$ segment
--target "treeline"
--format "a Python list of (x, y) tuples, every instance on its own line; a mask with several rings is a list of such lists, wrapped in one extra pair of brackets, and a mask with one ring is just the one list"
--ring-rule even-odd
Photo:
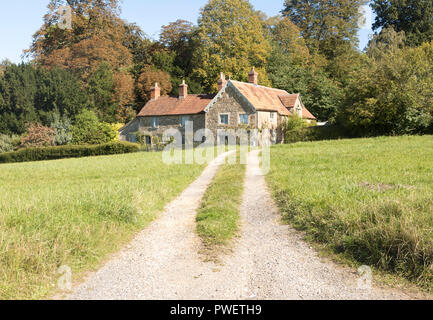
[[(17, 66), (4, 62), (0, 67), (0, 133), (19, 134), (26, 132), (26, 124), (36, 122), (49, 127), (55, 117), (75, 124), (77, 116), (88, 110), (93, 111), (102, 123), (128, 122), (149, 99), (151, 86), (156, 82), (160, 84), (163, 94), (177, 94), (178, 86), (185, 78), (192, 93), (217, 92), (216, 81), (221, 71), (235, 80), (245, 81), (252, 65), (259, 71), (261, 84), (302, 94), (303, 102), (320, 120), (334, 122), (353, 136), (428, 132), (432, 130), (433, 116), (433, 6), (431, 1), (417, 0), (373, 0), (371, 5), (377, 15), (374, 26), (376, 34), (363, 53), (358, 50), (357, 34), (362, 16), (360, 7), (366, 4), (366, 0), (334, 0), (330, 1), (310, 0), (286, 0), (279, 16), (269, 17), (253, 8), (248, 0), (210, 0), (201, 10), (197, 25), (182, 19), (162, 27), (159, 41), (155, 41), (148, 38), (138, 26), (120, 19), (120, 8), (117, 0), (77, 0), (71, 1), (51, 0), (43, 26), (35, 33), (32, 45), (26, 52), (32, 63)], [(61, 18), (57, 13), (59, 6), (68, 4), (72, 9), (72, 29), (61, 29), (58, 24)]]

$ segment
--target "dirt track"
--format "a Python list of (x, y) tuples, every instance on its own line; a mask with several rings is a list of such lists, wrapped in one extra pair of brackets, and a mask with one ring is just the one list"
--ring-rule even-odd
[(147, 299), (152, 300), (171, 299), (189, 299), (194, 300), (211, 299), (409, 299), (407, 295), (395, 290), (367, 289), (358, 284), (359, 276), (350, 270), (341, 268), (330, 262), (323, 261), (309, 245), (303, 241), (299, 233), (280, 223), (280, 216), (271, 198), (259, 166), (258, 152), (252, 152), (249, 156), (243, 201), (241, 208), (242, 224), (240, 236), (233, 247), (233, 252), (222, 259), (222, 263), (204, 262), (199, 253), (201, 245), (195, 231), (196, 210), (207, 187), (214, 177), (223, 156), (211, 163), (201, 176), (167, 207), (158, 220), (137, 236), (130, 245), (115, 256), (101, 269), (89, 277), (86, 282), (76, 288), (66, 299)]

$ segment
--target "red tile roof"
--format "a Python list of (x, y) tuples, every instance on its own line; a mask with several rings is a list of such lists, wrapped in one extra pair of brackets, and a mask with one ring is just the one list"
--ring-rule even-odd
[(313, 115), (311, 113), (306, 107), (303, 107), (302, 111), (303, 113), (303, 119), (313, 120), (317, 120), (317, 118)]
[(280, 95), (279, 97), (281, 101), (286, 108), (294, 108), (297, 101), (299, 97), (299, 94), (286, 94), (284, 95)]
[(198, 114), (203, 112), (215, 96), (216, 95), (198, 95), (190, 94), (184, 99), (179, 99), (178, 97), (168, 96), (161, 96), (156, 100), (152, 100), (147, 103), (143, 108), (138, 115), (139, 117), (148, 116), (178, 115)]
[(286, 107), (284, 106), (279, 97), (281, 95), (288, 94), (286, 91), (278, 89), (270, 88), (249, 83), (240, 82), (231, 80), (232, 83), (242, 94), (254, 107), (258, 111), (275, 111), (282, 115), (290, 116), (290, 114)]
[[(282, 95), (279, 97), (281, 101), (287, 109), (291, 112), (294, 110), (290, 110), (295, 107), (296, 103), (300, 98), (300, 94), (285, 94), (287, 95)], [(302, 103), (302, 112), (303, 116), (301, 116), (305, 119), (313, 120), (317, 120), (315, 116), (311, 114), (311, 113)]]
[[(283, 90), (265, 87), (253, 84), (229, 80), (233, 85), (251, 104), (257, 111), (271, 111), (278, 112), (280, 115), (291, 116), (291, 110), (295, 105), (300, 94), (290, 94)], [(152, 116), (185, 115), (202, 113), (215, 97), (215, 95), (202, 95), (190, 94), (184, 99), (172, 96), (162, 96), (155, 100), (149, 101), (143, 108), (138, 115), (138, 117)], [(317, 119), (303, 106), (303, 118), (314, 120)]]

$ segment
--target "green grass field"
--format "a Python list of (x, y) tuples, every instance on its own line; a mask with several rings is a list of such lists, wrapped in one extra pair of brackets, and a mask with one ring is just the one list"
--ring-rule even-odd
[(268, 182), (287, 222), (299, 229), (305, 231), (311, 240), (324, 244), (333, 251), (361, 264), (367, 264), (405, 277), (428, 289), (433, 289), (433, 136), (405, 136), (304, 143), (272, 147), (271, 171), (267, 177)]
[(215, 258), (218, 254), (217, 249), (224, 245), (228, 245), (235, 236), (239, 228), (240, 215), (239, 211), (239, 207), (241, 203), (244, 186), (244, 181), (246, 166), (239, 163), (239, 154), (236, 164), (225, 164), (220, 167), (213, 181), (204, 195), (197, 217), (197, 231), (203, 242), (207, 252), (210, 257)]
[(35, 299), (48, 296), (55, 291), (58, 277), (57, 271), (60, 266), (67, 265), (72, 268), (75, 280), (82, 276), (82, 272), (98, 267), (107, 256), (117, 250), (156, 217), (166, 204), (183, 191), (203, 170), (205, 166), (191, 165), (163, 165), (161, 153), (138, 153), (136, 154), (17, 164), (8, 164), (0, 165), (0, 299)]

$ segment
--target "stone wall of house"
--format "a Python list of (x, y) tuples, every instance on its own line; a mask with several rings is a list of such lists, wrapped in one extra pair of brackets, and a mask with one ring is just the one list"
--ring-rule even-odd
[(134, 142), (135, 138), (130, 136), (132, 134), (139, 131), (139, 128), (140, 122), (139, 118), (137, 118), (132, 121), (126, 126), (121, 130), (120, 129), (120, 134), (119, 139), (122, 141), (129, 141)]
[[(219, 129), (229, 129), (248, 128), (253, 129), (257, 128), (257, 115), (251, 107), (237, 95), (234, 89), (228, 86), (225, 91), (209, 109), (206, 115), (206, 128), (212, 131), (213, 134), (217, 141), (217, 134)], [(227, 125), (220, 123), (220, 114), (228, 114), (229, 118), (229, 124)], [(241, 125), (239, 116), (242, 114), (248, 114), (248, 125)]]
[[(169, 129), (176, 129), (180, 131), (183, 136), (185, 129), (182, 126), (182, 116), (172, 115), (174, 116), (163, 116), (155, 117), (158, 118), (158, 126), (154, 128), (153, 125), (153, 117), (139, 117), (129, 124), (125, 129), (121, 131), (121, 140), (125, 140), (130, 141), (134, 139), (134, 138), (131, 134), (138, 132), (144, 133), (145, 135), (162, 137), (165, 131)], [(195, 132), (200, 129), (205, 129), (205, 113), (201, 114), (191, 115), (186, 115), (193, 124), (194, 133)]]
[[(184, 135), (184, 129), (182, 126), (182, 116), (174, 116), (158, 116), (158, 126), (155, 128), (153, 128), (152, 123), (154, 117), (140, 117), (140, 126), (139, 131), (152, 136), (162, 136), (165, 131), (173, 128), (179, 130)], [(193, 128), (194, 132), (201, 129), (205, 129), (205, 114), (188, 115), (185, 115), (189, 121), (193, 122)]]

